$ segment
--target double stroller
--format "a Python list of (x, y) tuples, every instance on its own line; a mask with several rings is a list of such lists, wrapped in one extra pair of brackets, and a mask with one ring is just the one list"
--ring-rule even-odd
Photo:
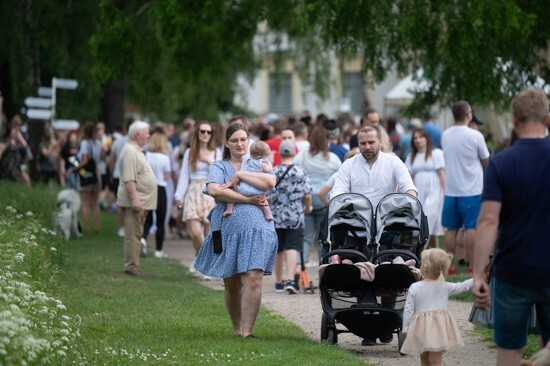
[[(403, 341), (401, 331), (403, 310), (408, 289), (412, 283), (420, 279), (420, 254), (428, 239), (429, 231), (426, 217), (418, 199), (408, 194), (389, 194), (380, 201), (375, 210), (368, 198), (361, 194), (349, 193), (336, 196), (330, 201), (324, 222), (321, 226), (319, 241), (323, 248), (319, 271), (320, 277), (319, 287), (323, 312), (321, 324), (321, 340), (336, 345), (339, 333), (351, 333), (365, 339), (376, 339), (397, 333), (399, 350)], [(393, 240), (382, 240), (386, 244), (380, 244), (382, 236), (393, 238)]]

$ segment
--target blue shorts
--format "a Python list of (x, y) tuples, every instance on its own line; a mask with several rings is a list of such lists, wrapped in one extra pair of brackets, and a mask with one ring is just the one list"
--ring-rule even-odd
[(534, 304), (536, 305), (536, 309), (538, 325), (544, 344), (548, 343), (550, 336), (550, 287), (537, 287), (511, 284), (497, 279), (493, 277), (490, 281), (495, 281), (494, 286), (494, 295), (492, 299), (493, 305), (494, 331), (494, 341), (500, 348), (507, 349), (518, 349), (523, 347), (527, 344), (528, 324), (529, 318)]
[(445, 196), (442, 214), (442, 226), (451, 230), (457, 230), (461, 228), (470, 229), (475, 229), (481, 206), (481, 195), (476, 196), (456, 197)]

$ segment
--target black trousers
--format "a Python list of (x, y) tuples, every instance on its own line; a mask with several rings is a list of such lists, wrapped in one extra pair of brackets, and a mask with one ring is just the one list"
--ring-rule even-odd
[(152, 226), (153, 222), (153, 212), (156, 213), (156, 223), (157, 229), (155, 234), (156, 244), (156, 250), (161, 251), (163, 247), (163, 243), (165, 235), (165, 222), (167, 207), (167, 197), (165, 187), (157, 186), (158, 190), (157, 191), (157, 209), (149, 212), (145, 221), (143, 233), (143, 238), (147, 238), (149, 231)]

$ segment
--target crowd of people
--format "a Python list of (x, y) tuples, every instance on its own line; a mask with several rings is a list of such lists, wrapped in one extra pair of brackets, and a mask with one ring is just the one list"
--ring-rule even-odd
[[(532, 304), (536, 302), (542, 341), (548, 342), (550, 327), (550, 295), (548, 266), (535, 263), (536, 258), (550, 258), (543, 229), (549, 221), (547, 188), (550, 152), (545, 133), (548, 123), (548, 99), (540, 92), (531, 90), (519, 95), (514, 102), (512, 112), (518, 140), (513, 147), (493, 160), (471, 106), (466, 100), (452, 105), (454, 124), (442, 133), (430, 115), (406, 121), (405, 128), (396, 118), (383, 121), (375, 109), (367, 109), (359, 122), (345, 115), (334, 119), (322, 113), (312, 118), (306, 111), (299, 117), (260, 117), (256, 119), (237, 116), (223, 124), (186, 118), (179, 132), (173, 124), (134, 122), (107, 135), (104, 123), (85, 123), (81, 132), (46, 129), (37, 157), (33, 158), (18, 117), (14, 117), (0, 149), (0, 178), (30, 183), (28, 163), (35, 164), (42, 180), (80, 191), (84, 234), (100, 231), (99, 207), (117, 211), (119, 236), (124, 237), (124, 269), (128, 275), (147, 276), (140, 266), (140, 257), (146, 255), (148, 236), (154, 233), (156, 258), (164, 258), (163, 244), (167, 227), (177, 235), (190, 237), (196, 257), (189, 269), (192, 273), (199, 271), (205, 280), (215, 277), (224, 279), (225, 301), (235, 335), (254, 338), (253, 328), (261, 301), (262, 277), (275, 271), (275, 292), (299, 293), (300, 265), (316, 265), (322, 249), (317, 245), (317, 235), (330, 198), (343, 193), (361, 193), (375, 206), (387, 193), (402, 192), (418, 197), (427, 216), (430, 236), (426, 249), (439, 249), (442, 235), (444, 252), (428, 252), (438, 256), (436, 268), (424, 268), (426, 283), (418, 286), (418, 291), (441, 292), (439, 308), (446, 307), (447, 295), (473, 288), (479, 306), (489, 306), (491, 295), (498, 300), (495, 306), (495, 338), (499, 347), (499, 359), (516, 357), (525, 344), (519, 332), (512, 341), (503, 334), (526, 320)], [(517, 306), (514, 299), (489, 293), (484, 276), (499, 229), (499, 247), (506, 248), (495, 255), (494, 275), (499, 285), (526, 301), (519, 319), (504, 319), (504, 306)], [(435, 352), (410, 337), (404, 350), (421, 355), (422, 364), (441, 363), (441, 352), (459, 343), (456, 339)], [(447, 285), (448, 291), (433, 287), (430, 282), (456, 273), (455, 263), (464, 264), (475, 279), (461, 285)], [(413, 328), (427, 326), (415, 317), (415, 311), (433, 308), (434, 302), (415, 299), (413, 290), (406, 319)], [(401, 239), (389, 231), (381, 237), (380, 244), (392, 245)], [(364, 246), (365, 237), (347, 237), (345, 242)], [(516, 270), (530, 274), (525, 284), (512, 272)], [(534, 283), (541, 287), (526, 294), (521, 288)], [(525, 240), (531, 244), (528, 254), (518, 249)], [(388, 334), (379, 339), (384, 343), (390, 342), (394, 335)], [(375, 344), (377, 339), (364, 339), (363, 345)], [(530, 193), (517, 193), (519, 187), (534, 187), (522, 190)], [(507, 157), (517, 165), (509, 167)], [(521, 208), (523, 202), (529, 205), (527, 211)]]

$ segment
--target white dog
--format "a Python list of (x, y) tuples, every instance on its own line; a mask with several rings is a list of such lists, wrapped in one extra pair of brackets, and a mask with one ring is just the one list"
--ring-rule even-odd
[(61, 235), (68, 241), (72, 231), (79, 238), (83, 237), (79, 228), (78, 217), (78, 212), (81, 206), (81, 201), (78, 191), (68, 188), (58, 192), (57, 199), (58, 210), (56, 214), (56, 223), (61, 232)]

